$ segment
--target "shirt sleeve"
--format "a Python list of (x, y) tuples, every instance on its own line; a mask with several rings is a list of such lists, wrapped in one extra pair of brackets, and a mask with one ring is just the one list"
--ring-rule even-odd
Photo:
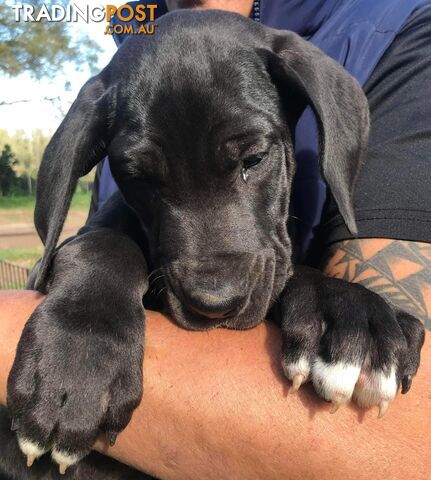
[[(388, 238), (431, 243), (431, 6), (427, 5), (414, 12), (382, 58), (364, 87), (370, 105), (371, 119), (370, 140), (367, 159), (360, 172), (354, 195), (354, 205), (360, 238)], [(324, 213), (317, 238), (327, 244), (352, 238), (345, 225), (333, 200), (329, 196), (324, 209)]]

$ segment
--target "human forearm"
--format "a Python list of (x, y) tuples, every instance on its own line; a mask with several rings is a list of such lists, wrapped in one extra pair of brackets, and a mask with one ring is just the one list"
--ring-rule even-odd
[[(316, 397), (311, 388), (303, 387), (297, 396), (288, 395), (289, 385), (282, 375), (279, 366), (280, 334), (276, 327), (267, 324), (244, 332), (223, 330), (200, 333), (181, 330), (158, 314), (148, 313), (144, 370), (144, 399), (126, 430), (119, 436), (116, 446), (105, 451), (124, 462), (163, 478), (224, 478), (239, 479), (284, 478), (355, 479), (406, 478), (425, 479), (431, 477), (431, 465), (427, 464), (431, 449), (431, 397), (431, 347), (429, 337), (423, 349), (421, 368), (408, 396), (399, 396), (384, 419), (376, 420), (376, 411), (362, 412), (352, 407), (345, 408), (334, 416), (328, 414), (329, 407)], [(11, 297), (9, 293), (0, 295), (1, 382), (0, 402), (5, 401), (5, 379), (13, 359), (14, 349), (24, 322), (38, 301), (34, 293), (20, 292)]]
[(424, 324), (426, 329), (431, 330), (431, 244), (416, 242), (387, 239), (371, 238), (369, 239), (354, 239), (336, 243), (329, 248), (324, 265), (325, 274), (351, 282), (360, 283), (379, 294), (394, 305), (419, 319)]

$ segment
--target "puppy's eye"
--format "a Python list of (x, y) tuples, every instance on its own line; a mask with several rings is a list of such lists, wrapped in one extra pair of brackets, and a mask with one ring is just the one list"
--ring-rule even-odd
[(262, 158), (262, 156), (260, 155), (254, 155), (247, 158), (243, 161), (243, 168), (247, 170), (257, 165), (261, 162)]
[(243, 162), (243, 167), (241, 173), (242, 179), (246, 182), (248, 178), (250, 173), (249, 170), (254, 167), (258, 165), (261, 161), (263, 157), (263, 155), (252, 155), (254, 156), (247, 157)]

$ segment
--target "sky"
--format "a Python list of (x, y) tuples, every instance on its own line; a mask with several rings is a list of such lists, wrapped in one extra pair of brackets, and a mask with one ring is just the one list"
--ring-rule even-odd
[[(46, 134), (53, 133), (58, 126), (62, 118), (59, 105), (55, 105), (51, 102), (41, 100), (45, 97), (61, 97), (61, 107), (65, 112), (76, 96), (80, 88), (90, 76), (89, 71), (78, 72), (71, 64), (60, 74), (51, 80), (45, 79), (38, 81), (26, 74), (10, 79), (0, 74), (0, 88), (1, 96), (0, 100), (8, 102), (25, 99), (31, 101), (24, 103), (19, 103), (8, 106), (0, 106), (0, 129), (7, 129), (11, 134), (20, 128), (28, 133), (40, 127)], [(79, 21), (74, 25), (78, 31), (85, 32), (100, 45), (102, 50), (99, 55), (98, 67), (103, 68), (117, 50), (112, 36), (104, 34), (105, 22), (89, 22)], [(87, 0), (76, 0), (72, 2), (81, 7), (87, 4), (102, 4), (102, 2)], [(109, 0), (108, 4), (120, 5), (126, 3), (126, 0)], [(71, 85), (70, 91), (66, 91), (65, 85), (68, 80)], [(11, 22), (14, 22), (14, 14), (11, 9)], [(25, 3), (25, 1), (15, 3)]]

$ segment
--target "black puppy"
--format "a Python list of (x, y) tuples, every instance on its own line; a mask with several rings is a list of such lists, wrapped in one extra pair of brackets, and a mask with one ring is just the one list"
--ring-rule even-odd
[[(47, 249), (32, 278), (32, 287), (48, 294), (47, 299), (34, 311), (23, 332), (8, 383), (8, 402), (21, 449), (30, 463), (48, 450), (62, 471), (85, 456), (101, 431), (114, 438), (127, 424), (141, 398), (144, 321), (143, 298), (151, 281), (171, 316), (185, 328), (201, 330), (218, 327), (241, 329), (254, 327), (270, 313), (281, 325), (284, 343), (282, 365), (295, 390), (310, 379), (319, 395), (337, 407), (353, 399), (361, 406), (378, 405), (382, 416), (401, 385), (406, 393), (417, 370), (424, 335), (422, 325), (361, 286), (325, 277), (319, 271), (291, 265), (292, 250), (288, 230), (290, 188), (294, 173), (293, 134), (297, 120), (308, 105), (313, 109), (319, 122), (322, 171), (349, 230), (356, 231), (351, 197), (358, 170), (365, 154), (368, 132), (368, 107), (360, 86), (336, 63), (294, 33), (272, 30), (233, 13), (180, 11), (162, 17), (154, 37), (129, 37), (108, 66), (85, 85), (46, 150), (39, 173), (35, 224)], [(77, 181), (107, 155), (121, 193), (114, 196), (75, 238), (57, 248), (57, 243)], [(357, 384), (360, 373), (367, 379)]]

